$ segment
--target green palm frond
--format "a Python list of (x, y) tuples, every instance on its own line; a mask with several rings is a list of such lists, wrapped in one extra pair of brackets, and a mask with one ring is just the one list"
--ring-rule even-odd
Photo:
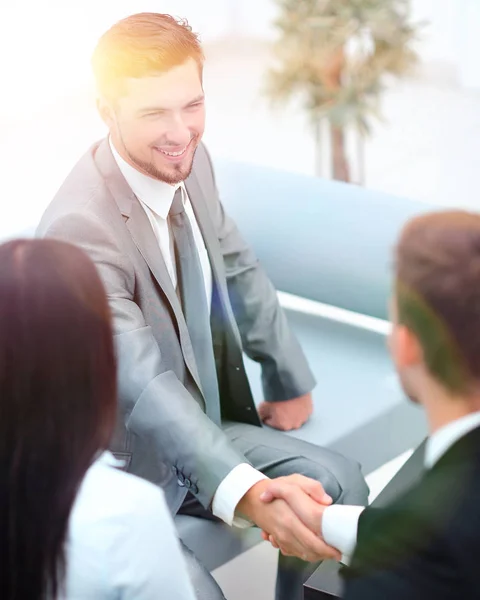
[(378, 101), (385, 87), (386, 75), (399, 77), (408, 73), (419, 60), (415, 47), (423, 24), (413, 24), (410, 20), (407, 0), (277, 0), (279, 15), (275, 22), (279, 37), (274, 47), (275, 63), (267, 74), (265, 93), (275, 106), (299, 97), (314, 123), (321, 117), (327, 117), (332, 124), (341, 127), (353, 123), (363, 134), (369, 134), (372, 120), (381, 118)]

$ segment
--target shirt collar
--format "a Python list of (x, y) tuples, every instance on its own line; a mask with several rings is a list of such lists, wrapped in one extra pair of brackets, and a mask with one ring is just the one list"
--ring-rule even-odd
[(438, 430), (427, 440), (425, 451), (425, 464), (426, 468), (431, 468), (447, 451), (451, 447), (461, 438), (471, 431), (480, 426), (480, 412), (475, 412), (449, 423)]
[[(165, 182), (154, 179), (140, 172), (124, 160), (117, 151), (109, 136), (109, 145), (114, 158), (123, 176), (135, 195), (142, 203), (146, 205), (157, 215), (166, 221), (171, 207), (176, 190), (180, 187), (184, 190), (184, 182), (175, 185), (171, 185)], [(185, 194), (183, 194), (183, 201), (185, 201)]]
[(104, 451), (99, 451), (96, 456), (92, 464), (101, 464), (110, 466), (120, 468), (125, 466), (125, 461), (121, 459), (117, 459), (108, 449)]

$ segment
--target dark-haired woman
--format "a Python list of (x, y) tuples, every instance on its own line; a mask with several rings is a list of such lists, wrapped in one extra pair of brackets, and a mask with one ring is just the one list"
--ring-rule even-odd
[(160, 489), (116, 468), (114, 456), (106, 452), (116, 419), (116, 373), (110, 314), (103, 287), (93, 264), (81, 250), (69, 244), (50, 240), (19, 240), (0, 245), (0, 599), (5, 600), (47, 600), (65, 598), (71, 600), (135, 599), (144, 600), (172, 599), (193, 600), (194, 596), (173, 524)]

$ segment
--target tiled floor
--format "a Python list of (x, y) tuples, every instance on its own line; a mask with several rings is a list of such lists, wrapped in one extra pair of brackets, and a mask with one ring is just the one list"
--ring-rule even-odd
[[(276, 573), (277, 551), (272, 548), (270, 544), (263, 542), (215, 571), (214, 575), (228, 600), (273, 600), (274, 594), (274, 585)], [(370, 501), (371, 503), (408, 459), (413, 451), (409, 450), (370, 474), (366, 478), (370, 488)]]

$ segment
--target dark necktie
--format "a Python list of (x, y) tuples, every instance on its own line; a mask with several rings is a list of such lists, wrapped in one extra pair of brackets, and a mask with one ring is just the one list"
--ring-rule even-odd
[(175, 249), (177, 274), (183, 311), (193, 348), (196, 363), (206, 405), (206, 412), (210, 419), (220, 425), (220, 406), (218, 385), (210, 324), (210, 313), (205, 288), (204, 278), (199, 255), (196, 246), (191, 225), (184, 208), (182, 197), (182, 188), (177, 188), (169, 214), (170, 228), (173, 236)]

